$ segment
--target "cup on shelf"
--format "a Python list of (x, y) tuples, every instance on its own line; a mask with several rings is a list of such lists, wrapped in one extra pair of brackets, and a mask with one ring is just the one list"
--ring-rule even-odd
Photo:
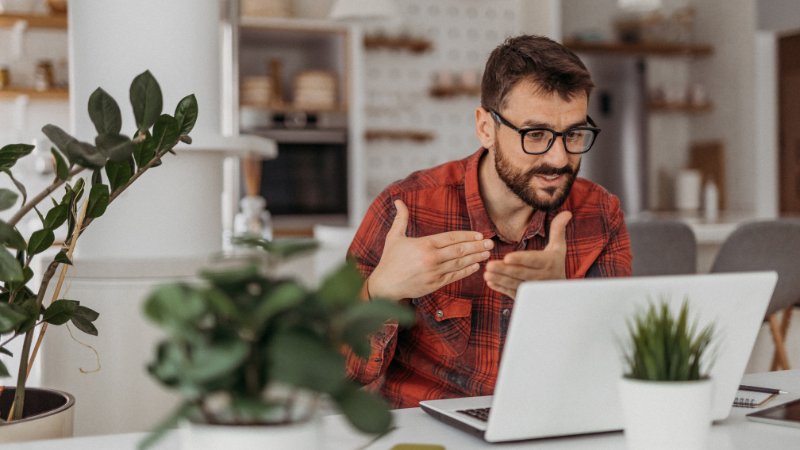
[(697, 170), (691, 169), (681, 169), (676, 176), (675, 191), (675, 200), (676, 208), (681, 211), (698, 211), (700, 204), (701, 183), (702, 179), (701, 173)]

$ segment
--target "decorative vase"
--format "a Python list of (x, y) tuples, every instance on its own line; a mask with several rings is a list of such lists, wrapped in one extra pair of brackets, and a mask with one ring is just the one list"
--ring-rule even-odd
[(670, 450), (674, 449), (691, 450), (705, 449), (711, 423), (711, 410), (713, 383), (710, 379), (694, 381), (653, 381), (623, 378), (619, 381), (619, 389), (623, 414), (625, 439), (629, 450)]
[(321, 423), (317, 418), (305, 421), (285, 424), (233, 425), (216, 425), (196, 423), (188, 421), (182, 423), (179, 432), (181, 450), (214, 450), (225, 449), (250, 450), (278, 449), (293, 450), (315, 450), (321, 448)]
[[(17, 442), (48, 439), (64, 438), (73, 437), (73, 425), (75, 400), (73, 396), (67, 393), (50, 389), (26, 388), (26, 395), (23, 419), (5, 423), (0, 428), (0, 443)], [(9, 387), (3, 390), (0, 396), (0, 409), (5, 419), (13, 401), (16, 389)]]

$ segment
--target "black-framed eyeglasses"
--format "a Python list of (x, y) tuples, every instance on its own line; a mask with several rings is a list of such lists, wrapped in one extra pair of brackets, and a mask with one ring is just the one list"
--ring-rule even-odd
[(515, 126), (497, 112), (493, 110), (489, 110), (495, 121), (499, 124), (505, 125), (520, 134), (521, 143), (523, 152), (533, 155), (540, 155), (549, 151), (556, 139), (559, 135), (562, 139), (566, 152), (572, 154), (582, 154), (589, 151), (601, 129), (597, 127), (593, 120), (587, 115), (587, 123), (591, 126), (581, 126), (573, 127), (561, 132), (545, 127), (520, 128)]

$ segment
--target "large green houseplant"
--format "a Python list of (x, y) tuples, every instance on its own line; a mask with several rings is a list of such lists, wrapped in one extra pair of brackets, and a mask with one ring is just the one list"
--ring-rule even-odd
[[(306, 243), (289, 241), (285, 243), (246, 238), (249, 243), (267, 250), (260, 258), (255, 255), (226, 261), (223, 265), (203, 272), (198, 283), (173, 283), (157, 288), (145, 303), (145, 315), (166, 331), (168, 336), (158, 345), (155, 359), (149, 367), (150, 373), (165, 386), (178, 391), (183, 399), (182, 404), (161, 426), (162, 432), (184, 419), (208, 430), (234, 427), (231, 433), (237, 439), (249, 430), (260, 429), (261, 436), (281, 433), (281, 428), (312, 421), (319, 401), (331, 401), (358, 430), (379, 434), (390, 428), (391, 418), (385, 401), (375, 394), (366, 391), (346, 377), (344, 347), (363, 357), (370, 356), (369, 336), (390, 319), (404, 326), (413, 322), (414, 312), (398, 303), (382, 300), (362, 301), (360, 296), (363, 280), (353, 263), (344, 264), (330, 274), (315, 288), (306, 287), (294, 279), (275, 275), (282, 259), (307, 248)], [(279, 442), (225, 444), (241, 448), (314, 448), (314, 443), (301, 444), (296, 436)], [(196, 438), (190, 442), (182, 441), (184, 448), (199, 448), (209, 440)]]
[(625, 354), (626, 370), (619, 386), (625, 422), (625, 433), (629, 449), (704, 449), (711, 421), (712, 380), (708, 376), (713, 360), (710, 350), (714, 335), (713, 323), (698, 330), (697, 320), (691, 322), (688, 298), (684, 300), (677, 315), (673, 314), (669, 300), (663, 299), (657, 304), (651, 303), (646, 311), (640, 312), (628, 323), (629, 337)]
[[(13, 404), (8, 410), (0, 411), (1, 421), (17, 421), (23, 418), (27, 378), (41, 339), (48, 325), (63, 325), (69, 323), (82, 332), (97, 335), (98, 331), (93, 323), (99, 314), (74, 300), (58, 297), (66, 266), (71, 264), (71, 255), (77, 240), (92, 222), (104, 214), (106, 208), (148, 170), (161, 164), (162, 158), (180, 142), (191, 143), (189, 135), (197, 119), (198, 109), (195, 95), (185, 96), (178, 104), (173, 115), (162, 114), (163, 98), (158, 82), (148, 70), (133, 79), (129, 92), (136, 126), (132, 138), (121, 134), (122, 116), (117, 102), (101, 88), (94, 91), (88, 102), (88, 113), (98, 133), (93, 143), (79, 141), (55, 125), (45, 125), (42, 130), (55, 147), (51, 150), (55, 176), (52, 182), (40, 193), (30, 197), (14, 172), (15, 164), (33, 150), (33, 145), (13, 144), (0, 147), (0, 170), (10, 178), (18, 190), (0, 189), (0, 210), (7, 210), (19, 203), (19, 207), (7, 221), (0, 221), (0, 321), (0, 352), (13, 357), (7, 346), (16, 339), (22, 339)], [(66, 229), (60, 249), (54, 257), (50, 258), (36, 286), (30, 286), (36, 264), (34, 258), (52, 247), (65, 223)], [(19, 224), (29, 213), (38, 215), (41, 227), (28, 236), (20, 232)], [(55, 289), (48, 290), (60, 266), (62, 271)], [(0, 376), (9, 376), (8, 367), (0, 360)], [(34, 346), (36, 330), (40, 335)], [(47, 302), (46, 294), (54, 296)]]

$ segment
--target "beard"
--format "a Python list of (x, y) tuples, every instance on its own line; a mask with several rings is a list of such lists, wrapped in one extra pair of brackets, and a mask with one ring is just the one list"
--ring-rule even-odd
[[(574, 168), (568, 165), (561, 168), (557, 168), (544, 164), (523, 172), (515, 169), (509, 161), (504, 158), (498, 142), (495, 139), (495, 168), (500, 178), (513, 193), (527, 204), (537, 210), (554, 211), (560, 207), (568, 196), (580, 169), (580, 160)], [(558, 187), (534, 188), (530, 183), (536, 175), (563, 175), (567, 175), (565, 183)]]

